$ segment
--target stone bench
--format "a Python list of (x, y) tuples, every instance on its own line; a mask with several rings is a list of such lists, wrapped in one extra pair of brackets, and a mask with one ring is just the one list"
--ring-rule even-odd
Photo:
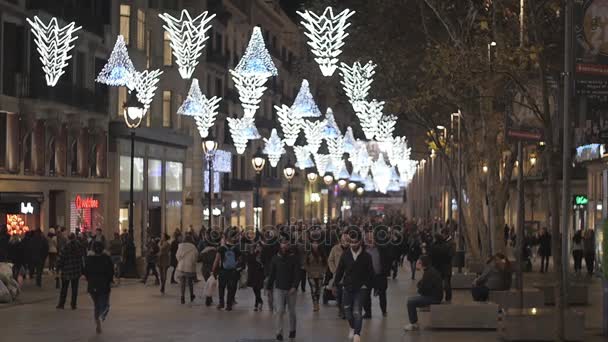
[(485, 262), (480, 261), (476, 260), (471, 260), (466, 263), (466, 269), (471, 273), (476, 274), (480, 274), (482, 273), (485, 266)]
[(434, 329), (497, 329), (498, 311), (498, 305), (491, 303), (468, 303), (464, 304), (455, 304), (431, 305), (430, 318), (430, 327)]
[[(567, 299), (569, 305), (587, 305), (589, 302), (589, 290), (587, 284), (569, 284), (567, 290)], [(532, 286), (543, 292), (544, 296), (544, 301), (546, 305), (555, 305), (555, 283), (544, 284), (536, 283)]]
[[(522, 310), (514, 309), (506, 311), (499, 329), (499, 335), (503, 340), (510, 341), (553, 341), (557, 340), (556, 331), (556, 312), (552, 309), (526, 309)], [(565, 339), (569, 341), (584, 341), (584, 322), (585, 318), (583, 312), (578, 310), (566, 310), (565, 327)]]
[(452, 289), (471, 289), (473, 281), (476, 279), (477, 275), (472, 273), (454, 273), (451, 278), (451, 285)]
[[(519, 308), (519, 291), (513, 289), (506, 291), (490, 291), (489, 301), (497, 304), (502, 310)], [(544, 307), (544, 295), (539, 289), (523, 289), (523, 300), (524, 308), (540, 308)]]

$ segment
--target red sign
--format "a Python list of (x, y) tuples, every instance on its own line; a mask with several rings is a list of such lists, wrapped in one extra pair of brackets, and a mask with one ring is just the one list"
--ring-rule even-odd
[(99, 201), (91, 197), (87, 197), (83, 199), (78, 195), (77, 195), (75, 200), (75, 204), (78, 209), (87, 208), (99, 208)]

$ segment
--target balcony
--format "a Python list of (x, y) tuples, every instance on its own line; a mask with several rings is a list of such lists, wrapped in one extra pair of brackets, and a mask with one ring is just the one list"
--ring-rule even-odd
[(226, 191), (252, 191), (254, 188), (254, 182), (249, 180), (233, 179), (224, 179), (222, 189)]
[(99, 88), (97, 92), (84, 88), (76, 86), (68, 82), (62, 82), (61, 79), (55, 87), (48, 87), (45, 82), (30, 81), (29, 94), (24, 97), (56, 102), (93, 112), (102, 113), (107, 113), (109, 101), (107, 87)]

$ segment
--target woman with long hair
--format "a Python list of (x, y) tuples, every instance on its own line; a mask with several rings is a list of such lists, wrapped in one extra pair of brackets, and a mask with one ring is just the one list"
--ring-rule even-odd
[(196, 277), (196, 265), (198, 257), (198, 250), (194, 243), (194, 239), (191, 233), (187, 233), (184, 238), (184, 242), (180, 243), (176, 252), (177, 266), (176, 268), (179, 276), (181, 287), (181, 304), (185, 304), (185, 295), (186, 283), (188, 283), (190, 294), (190, 302), (194, 301), (195, 297), (194, 293), (193, 284)]
[(311, 247), (305, 258), (304, 268), (308, 276), (308, 280), (310, 287), (313, 304), (313, 312), (319, 312), (319, 302), (324, 273), (327, 267), (327, 259), (323, 250), (318, 241), (313, 241), (310, 246)]
[(262, 289), (264, 284), (264, 265), (262, 261), (262, 246), (260, 243), (256, 243), (253, 247), (252, 251), (247, 254), (247, 285), (252, 288), (255, 296), (254, 312), (262, 311), (263, 305), (262, 293)]

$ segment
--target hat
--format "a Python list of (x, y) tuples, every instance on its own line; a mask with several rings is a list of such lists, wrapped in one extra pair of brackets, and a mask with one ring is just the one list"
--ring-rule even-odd
[(55, 234), (55, 229), (53, 228), (49, 228), (49, 234)]

